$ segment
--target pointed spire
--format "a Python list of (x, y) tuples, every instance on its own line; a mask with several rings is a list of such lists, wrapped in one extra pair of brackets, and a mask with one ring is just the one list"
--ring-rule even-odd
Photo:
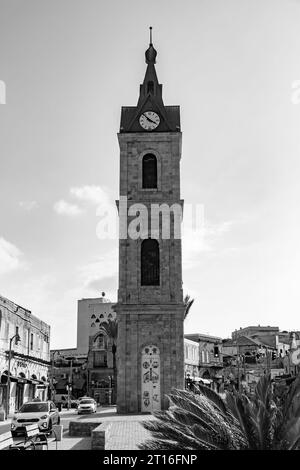
[(152, 42), (152, 26), (149, 27), (150, 35), (150, 40), (149, 47), (145, 53), (146, 63), (149, 64), (155, 64), (156, 62), (157, 51), (154, 48)]

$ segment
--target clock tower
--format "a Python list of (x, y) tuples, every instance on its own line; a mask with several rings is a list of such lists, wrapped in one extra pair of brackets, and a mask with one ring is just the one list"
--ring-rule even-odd
[[(175, 217), (176, 208), (182, 211), (183, 202), (180, 198), (180, 168), (181, 146), (180, 111), (179, 106), (165, 106), (162, 97), (162, 85), (158, 82), (155, 67), (157, 53), (153, 46), (150, 34), (150, 44), (145, 54), (147, 67), (143, 83), (140, 88), (137, 106), (122, 106), (120, 128), (118, 135), (120, 150), (120, 199), (117, 203), (120, 220), (118, 302), (115, 306), (119, 326), (117, 356), (118, 371), (117, 386), (117, 405), (119, 413), (151, 412), (169, 407), (166, 395), (174, 388), (184, 388), (184, 370), (183, 327), (184, 311), (182, 283), (181, 239), (175, 229), (176, 220), (180, 227), (181, 220)], [(143, 213), (145, 223), (136, 236), (130, 232), (131, 222)], [(120, 206), (126, 202), (125, 223), (120, 214), (125, 212)], [(169, 224), (169, 230), (162, 231)], [(152, 229), (156, 222), (156, 230)]]

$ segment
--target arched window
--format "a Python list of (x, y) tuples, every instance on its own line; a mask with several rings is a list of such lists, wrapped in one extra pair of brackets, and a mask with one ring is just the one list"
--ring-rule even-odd
[(157, 240), (151, 239), (143, 240), (141, 247), (141, 286), (158, 286), (160, 283), (160, 273), (159, 250), (159, 244)]
[(96, 337), (96, 338), (94, 342), (94, 347), (95, 349), (99, 349), (106, 350), (107, 348), (107, 337), (105, 334), (101, 333)]
[(154, 154), (147, 154), (143, 156), (142, 167), (142, 187), (146, 189), (150, 188), (155, 189), (157, 188), (157, 160)]

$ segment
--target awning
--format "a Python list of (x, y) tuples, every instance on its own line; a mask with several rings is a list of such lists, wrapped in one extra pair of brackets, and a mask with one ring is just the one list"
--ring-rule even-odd
[[(15, 382), (26, 383), (26, 379), (20, 378), (21, 377), (16, 377), (10, 374), (10, 380), (11, 382)], [(8, 380), (8, 375), (5, 373), (4, 372), (1, 376), (1, 382), (2, 384), (6, 384)], [(25, 382), (21, 382), (24, 381), (25, 379)]]
[(31, 384), (35, 385), (39, 385), (40, 383), (40, 381), (35, 379), (30, 379), (27, 381)]
[[(49, 384), (50, 383), (39, 380), (33, 379), (29, 379), (24, 377), (14, 376), (10, 374), (10, 381), (12, 382), (16, 382), (22, 384), (28, 384), (39, 385), (48, 386)], [(1, 382), (2, 384), (6, 384), (8, 379), (8, 377), (7, 373), (3, 373), (1, 376)]]

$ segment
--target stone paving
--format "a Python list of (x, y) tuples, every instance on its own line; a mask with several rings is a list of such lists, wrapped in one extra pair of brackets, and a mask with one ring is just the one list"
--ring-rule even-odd
[(65, 434), (62, 441), (57, 443), (54, 441), (49, 442), (48, 448), (49, 452), (51, 450), (91, 450), (91, 438), (89, 437), (85, 438), (75, 437), (69, 437), (68, 434)]
[[(69, 419), (84, 421), (93, 421), (101, 423), (106, 422), (110, 422), (111, 424), (108, 442), (106, 445), (106, 450), (137, 450), (139, 444), (150, 438), (149, 432), (142, 426), (141, 421), (154, 418), (149, 414), (129, 415), (117, 415), (115, 407), (111, 406), (112, 407), (101, 410), (95, 415), (87, 416), (83, 415), (79, 417), (67, 416), (72, 414), (71, 410), (60, 413), (63, 421), (68, 420), (64, 424), (63, 441), (57, 442), (50, 440), (48, 450), (91, 450), (91, 437), (70, 437), (68, 434), (68, 425)], [(8, 427), (4, 431), (9, 430), (11, 419), (0, 423), (0, 427)]]
[(125, 420), (125, 419), (121, 421), (113, 420), (110, 430), (110, 435), (108, 441), (106, 445), (106, 450), (134, 450), (138, 449), (138, 444), (140, 444), (149, 438), (150, 438), (150, 433), (141, 425), (140, 420)]
[[(100, 411), (95, 417), (84, 416), (80, 417), (80, 421), (95, 421), (101, 423), (106, 422), (110, 422), (111, 424), (108, 441), (106, 445), (106, 450), (134, 450), (138, 449), (138, 445), (150, 437), (149, 431), (145, 430), (141, 423), (143, 420), (153, 419), (151, 415), (147, 414), (131, 415), (117, 415), (115, 406), (110, 408), (112, 409)], [(65, 430), (62, 442), (58, 442), (57, 450), (82, 450), (91, 449), (91, 438), (75, 437), (68, 436), (68, 430)], [(56, 443), (52, 442), (49, 446), (49, 450), (56, 450)]]

